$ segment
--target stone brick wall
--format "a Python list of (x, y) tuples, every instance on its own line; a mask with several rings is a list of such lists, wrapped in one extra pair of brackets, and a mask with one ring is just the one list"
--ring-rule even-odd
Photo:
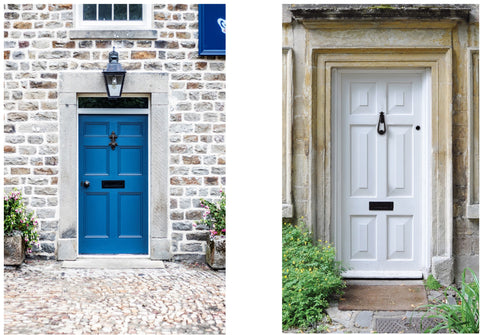
[(169, 130), (170, 230), (172, 242), (172, 250), (177, 260), (203, 260), (208, 233), (200, 227), (194, 228), (193, 223), (202, 218), (203, 211), (199, 204), (201, 198), (217, 199), (225, 184), (225, 56), (198, 56), (198, 6), (190, 4), (152, 4), (153, 22), (157, 35), (156, 40), (70, 39), (74, 26), (74, 5), (14, 4), (4, 4), (4, 130), (5, 134), (4, 157), (4, 182), (6, 191), (16, 188), (22, 191), (30, 208), (34, 209), (40, 222), (40, 247), (33, 252), (36, 257), (55, 258), (58, 221), (58, 181), (59, 166), (62, 162), (59, 154), (58, 77), (59, 71), (100, 71), (106, 68), (109, 53), (114, 46), (119, 53), (121, 65), (128, 71), (164, 72), (169, 74)]

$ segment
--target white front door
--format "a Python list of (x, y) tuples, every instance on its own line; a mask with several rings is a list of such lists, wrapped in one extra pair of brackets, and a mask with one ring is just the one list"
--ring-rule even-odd
[(346, 272), (345, 277), (404, 277), (421, 277), (423, 268), (425, 213), (424, 186), (426, 156), (424, 140), (427, 128), (426, 113), (428, 102), (425, 80), (425, 70), (355, 70), (341, 69), (336, 72), (333, 97), (334, 143), (334, 158), (335, 196), (334, 215), (336, 223), (337, 247), (341, 259), (350, 270)]

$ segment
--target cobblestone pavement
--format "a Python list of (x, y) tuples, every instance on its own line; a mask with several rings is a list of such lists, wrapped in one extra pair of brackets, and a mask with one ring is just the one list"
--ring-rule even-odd
[(19, 268), (4, 267), (4, 334), (203, 334), (225, 334), (225, 273), (211, 270), (205, 266), (165, 262), (165, 269), (106, 270), (100, 269), (63, 269), (60, 262), (52, 261), (30, 261)]

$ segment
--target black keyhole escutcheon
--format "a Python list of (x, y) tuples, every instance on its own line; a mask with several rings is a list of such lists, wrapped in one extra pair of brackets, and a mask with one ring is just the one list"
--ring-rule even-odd
[(386, 130), (386, 125), (385, 121), (384, 112), (380, 112), (379, 119), (377, 127), (377, 130), (378, 134), (382, 135), (385, 134)]
[(416, 127), (417, 132), (418, 131), (422, 128), (418, 125)]

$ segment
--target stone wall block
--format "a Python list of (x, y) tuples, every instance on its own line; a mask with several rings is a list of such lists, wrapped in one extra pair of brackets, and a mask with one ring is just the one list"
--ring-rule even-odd
[[(7, 116), (7, 120), (10, 121), (16, 122), (23, 121), (27, 121), (28, 119), (28, 113), (14, 112), (16, 113), (8, 113)], [(27, 105), (23, 104), (20, 110), (32, 110), (30, 109), (25, 109)], [(37, 107), (38, 109), (38, 106)]]

